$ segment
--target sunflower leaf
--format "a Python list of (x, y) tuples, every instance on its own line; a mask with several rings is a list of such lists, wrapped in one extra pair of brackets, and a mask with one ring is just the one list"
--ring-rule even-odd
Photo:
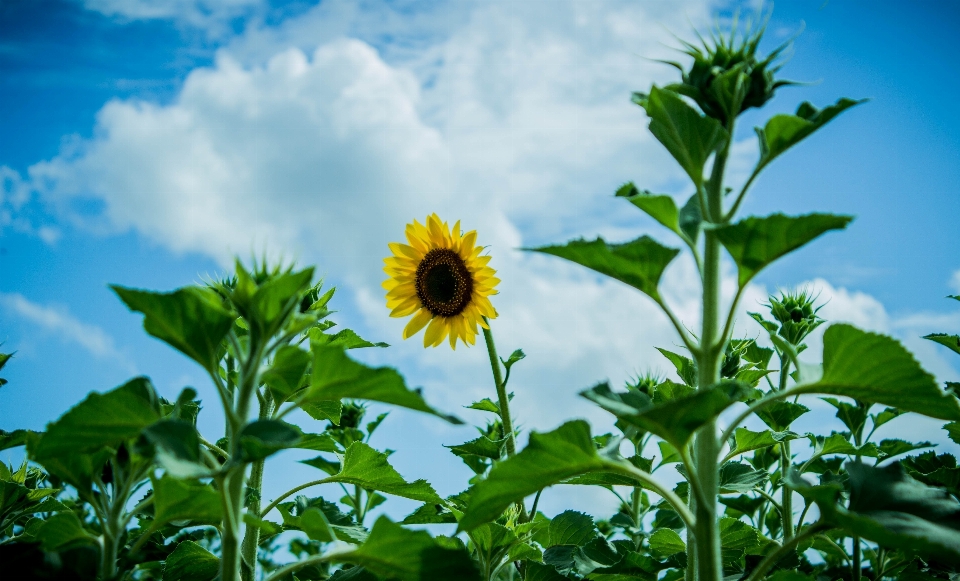
[(644, 108), (650, 118), (649, 130), (665, 146), (699, 189), (704, 180), (703, 172), (706, 161), (728, 137), (727, 132), (717, 120), (702, 115), (684, 101), (678, 94), (668, 90), (653, 87), (649, 94), (639, 100), (638, 104)]
[(762, 269), (780, 257), (804, 245), (828, 231), (846, 228), (852, 217), (827, 214), (814, 214), (792, 217), (777, 213), (766, 217), (750, 217), (736, 223), (719, 227), (714, 231), (717, 237), (737, 264), (739, 285), (743, 287)]
[(375, 490), (394, 495), (430, 503), (439, 503), (443, 502), (429, 483), (422, 479), (409, 483), (388, 463), (387, 454), (380, 452), (361, 442), (354, 442), (347, 449), (344, 455), (341, 469), (338, 473), (324, 480), (328, 482), (337, 482), (354, 484), (369, 490)]
[(649, 397), (637, 392), (614, 393), (607, 383), (602, 383), (580, 394), (616, 416), (621, 420), (663, 438), (677, 449), (684, 449), (694, 432), (738, 400), (743, 385), (735, 382), (726, 382), (713, 388), (704, 390), (657, 405)]
[(505, 508), (531, 494), (579, 475), (604, 469), (604, 462), (598, 453), (590, 434), (589, 424), (581, 420), (569, 421), (552, 432), (543, 433), (531, 432), (528, 446), (516, 455), (498, 463), (492, 468), (487, 478), (474, 486), (465, 512), (459, 523), (460, 531), (469, 531), (497, 518)]
[(187, 540), (179, 543), (174, 551), (167, 556), (164, 563), (162, 581), (210, 581), (217, 575), (220, 565), (220, 559), (193, 541)]
[(400, 524), (391, 522), (387, 517), (381, 516), (374, 524), (366, 541), (356, 549), (331, 555), (331, 562), (347, 562), (362, 566), (371, 572), (382, 577), (398, 579), (402, 581), (433, 581), (441, 579), (456, 579), (460, 581), (479, 581), (480, 575), (466, 550), (442, 545), (425, 531), (404, 529)]
[(221, 342), (232, 327), (235, 316), (223, 308), (221, 299), (213, 290), (196, 287), (187, 287), (168, 293), (159, 293), (111, 285), (112, 289), (130, 309), (145, 314), (143, 326), (147, 333), (165, 342), (200, 364), (210, 373), (215, 373), (218, 366), (218, 352)]
[(769, 119), (763, 129), (755, 128), (759, 139), (761, 155), (758, 167), (764, 167), (788, 149), (813, 133), (845, 110), (866, 101), (843, 98), (836, 103), (821, 110), (817, 109), (807, 102), (801, 104), (794, 115), (783, 114), (775, 115)]
[(458, 418), (435, 410), (425, 402), (419, 391), (408, 389), (403, 378), (396, 370), (387, 367), (373, 368), (351, 359), (342, 348), (314, 344), (310, 347), (313, 352), (313, 367), (310, 386), (302, 402), (309, 404), (321, 401), (339, 400), (344, 398), (372, 400), (395, 405), (435, 415), (454, 424), (463, 423)]
[(208, 484), (177, 479), (170, 476), (165, 475), (158, 479), (153, 479), (154, 514), (156, 519), (152, 528), (157, 529), (162, 525), (174, 521), (190, 521), (194, 524), (219, 524), (223, 518), (223, 514), (220, 493)]
[(658, 285), (664, 270), (679, 252), (677, 249), (666, 247), (646, 235), (633, 241), (621, 244), (609, 244), (600, 237), (593, 241), (573, 240), (562, 246), (546, 246), (524, 250), (546, 253), (569, 260), (632, 286), (656, 300), (660, 300)]
[(845, 324), (834, 324), (827, 329), (823, 338), (823, 375), (818, 381), (793, 388), (796, 392), (845, 396), (865, 402), (885, 405), (945, 420), (960, 420), (960, 401), (940, 388), (934, 377), (925, 371), (911, 354), (896, 340), (883, 335), (867, 332)]
[(950, 349), (956, 353), (960, 354), (960, 335), (949, 335), (941, 333), (935, 333), (933, 334), (929, 334), (923, 337), (923, 338), (940, 344)]

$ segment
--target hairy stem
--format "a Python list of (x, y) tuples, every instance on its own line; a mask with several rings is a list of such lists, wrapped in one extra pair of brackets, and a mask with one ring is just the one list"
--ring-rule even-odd
[[(501, 368), (501, 363), (498, 357), (492, 333), (488, 327), (483, 327), (482, 329), (488, 353), (497, 391), (498, 401), (503, 429), (506, 440), (506, 447), (508, 457), (515, 455), (516, 451), (516, 447), (515, 438), (509, 406), (509, 400), (503, 380)], [(485, 318), (485, 321), (489, 327), (489, 321)]]
[[(245, 532), (242, 547), (242, 577), (244, 581), (253, 581), (256, 576), (257, 552), (260, 539), (260, 526), (247, 526)], [(260, 510), (262, 485), (265, 460), (260, 460), (253, 463), (249, 480), (248, 487), (255, 493), (247, 506), (251, 514), (259, 514)], [(274, 401), (271, 391), (267, 390), (260, 406), (259, 419), (268, 419), (273, 415)]]
[[(786, 478), (792, 465), (792, 459), (790, 442), (786, 440), (780, 443), (781, 481), (781, 489), (782, 495), (781, 502), (782, 532), (783, 540), (787, 541), (794, 536), (793, 514), (792, 501), (793, 491), (786, 483)], [(779, 391), (785, 391), (787, 384), (790, 363), (789, 359), (781, 356), (781, 368), (779, 382)]]

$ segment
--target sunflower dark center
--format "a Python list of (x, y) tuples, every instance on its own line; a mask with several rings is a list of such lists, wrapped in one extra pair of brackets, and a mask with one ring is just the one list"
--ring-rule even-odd
[(416, 272), (416, 292), (421, 302), (433, 315), (448, 317), (460, 314), (470, 302), (473, 286), (471, 275), (460, 255), (449, 249), (434, 249), (429, 251), (420, 263)]

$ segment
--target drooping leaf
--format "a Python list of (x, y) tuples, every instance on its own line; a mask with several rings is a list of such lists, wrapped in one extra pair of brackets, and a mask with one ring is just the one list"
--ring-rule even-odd
[(344, 329), (332, 335), (326, 334), (319, 331), (319, 329), (311, 329), (310, 336), (311, 343), (332, 347), (339, 347), (345, 349), (350, 349), (376, 347), (389, 347), (389, 344), (382, 342), (371, 342), (360, 337), (357, 333), (350, 329)]
[(837, 103), (821, 110), (817, 109), (807, 102), (802, 102), (794, 115), (782, 114), (776, 115), (769, 119), (763, 129), (755, 128), (759, 139), (761, 156), (758, 166), (763, 167), (791, 147), (807, 137), (823, 126), (846, 109), (867, 101), (842, 98)]
[(31, 457), (41, 463), (50, 458), (67, 457), (79, 453), (94, 452), (105, 446), (114, 446), (139, 435), (140, 431), (160, 419), (159, 403), (153, 387), (146, 377), (138, 377), (111, 391), (102, 394), (94, 392), (55, 421), (49, 425), (35, 446), (30, 446)]
[(499, 460), (502, 454), (502, 450), (505, 440), (496, 441), (481, 435), (481, 436), (473, 440), (457, 445), (444, 447), (449, 448), (451, 452), (459, 456), (468, 455), (473, 455), (496, 460)]
[(209, 372), (214, 373), (218, 364), (217, 354), (220, 344), (231, 328), (235, 317), (222, 306), (222, 301), (214, 291), (198, 287), (187, 287), (168, 293), (159, 293), (134, 289), (113, 285), (112, 289), (131, 310), (144, 314), (144, 329), (151, 335), (167, 343), (202, 365)]
[(313, 418), (322, 421), (329, 421), (335, 425), (340, 424), (343, 407), (342, 402), (338, 400), (319, 400), (301, 404), (300, 408)]
[(179, 543), (174, 551), (168, 555), (164, 563), (162, 581), (212, 581), (219, 571), (220, 561), (217, 557), (193, 541), (187, 540)]
[(960, 444), (960, 422), (955, 421), (944, 425), (943, 427), (948, 433), (949, 438), (955, 443)]
[(879, 453), (878, 457), (880, 461), (885, 461), (891, 458), (918, 450), (936, 446), (931, 442), (921, 442), (917, 443), (909, 442), (899, 439), (884, 439), (879, 442), (878, 447)]
[(6, 450), (12, 448), (26, 445), (29, 438), (32, 437), (39, 438), (43, 434), (40, 432), (20, 429), (9, 432), (0, 429), (0, 451)]
[(284, 449), (296, 447), (302, 439), (302, 433), (296, 426), (279, 420), (263, 419), (246, 424), (241, 430), (239, 434), (242, 459), (249, 462), (263, 459), (276, 452)]
[(210, 476), (210, 471), (201, 459), (199, 434), (193, 425), (179, 420), (169, 420), (165, 419), (145, 428), (142, 433), (145, 440), (151, 444), (155, 460), (170, 474), (177, 478), (196, 478)]
[(684, 541), (676, 531), (666, 528), (660, 528), (653, 532), (649, 539), (649, 546), (652, 553), (659, 558), (664, 558), (686, 551), (686, 545)]
[(626, 401), (627, 394), (613, 393), (608, 384), (602, 383), (580, 394), (616, 416), (623, 421), (655, 434), (668, 441), (677, 449), (683, 449), (696, 430), (719, 415), (722, 411), (737, 401), (741, 388), (740, 384), (723, 384), (710, 389), (700, 390), (690, 396), (684, 397), (659, 405), (643, 402), (639, 393), (629, 396), (635, 401)]
[(403, 378), (396, 370), (387, 367), (375, 368), (369, 367), (350, 358), (343, 349), (335, 347), (313, 346), (314, 360), (310, 386), (306, 402), (311, 403), (319, 401), (338, 400), (345, 398), (371, 400), (395, 405), (435, 415), (455, 424), (463, 423), (458, 419), (440, 412), (429, 406), (418, 391), (408, 389)]
[(779, 432), (787, 430), (794, 421), (804, 414), (810, 411), (806, 406), (792, 402), (784, 401), (777, 401), (761, 410), (756, 414), (765, 424), (775, 431)]
[(719, 227), (714, 231), (717, 237), (737, 264), (739, 286), (744, 286), (761, 270), (783, 255), (799, 248), (828, 231), (844, 229), (853, 217), (824, 214), (811, 214), (793, 217), (777, 213), (766, 217), (749, 217), (739, 222)]
[(344, 456), (341, 470), (335, 475), (325, 480), (329, 482), (340, 482), (358, 485), (366, 489), (373, 490), (430, 503), (443, 503), (441, 499), (427, 481), (421, 479), (408, 484), (402, 477), (388, 462), (387, 455), (361, 442), (355, 442), (348, 447)]
[(153, 479), (154, 515), (155, 521), (154, 528), (157, 529), (162, 525), (172, 521), (189, 521), (195, 524), (219, 524), (223, 516), (220, 494), (209, 485), (187, 480), (181, 480), (165, 475), (158, 479)]
[(717, 120), (702, 115), (689, 105), (677, 94), (671, 91), (653, 87), (645, 99), (641, 99), (639, 103), (646, 111), (651, 120), (649, 127), (650, 131), (666, 148), (685, 171), (698, 188), (703, 182), (703, 172), (706, 161), (728, 137), (727, 132)]
[(758, 449), (773, 446), (781, 442), (795, 439), (800, 436), (796, 433), (787, 431), (779, 432), (768, 430), (761, 432), (754, 432), (746, 428), (736, 428), (735, 435), (735, 447), (728, 455), (732, 457), (741, 454)]
[(337, 554), (332, 560), (357, 564), (382, 577), (407, 581), (438, 581), (445, 579), (463, 581), (480, 581), (480, 575), (466, 550), (442, 546), (426, 532), (408, 530), (382, 516), (375, 523), (366, 542), (355, 549)]
[(278, 349), (269, 368), (261, 375), (261, 379), (273, 393), (276, 401), (282, 401), (287, 399), (304, 386), (304, 375), (310, 363), (311, 357), (310, 353), (293, 345), (285, 345)]
[(898, 463), (879, 468), (849, 461), (846, 466), (850, 485), (850, 499), (848, 508), (838, 505), (841, 489), (836, 485), (811, 485), (794, 473), (790, 477), (790, 485), (803, 496), (816, 502), (821, 512), (821, 519), (830, 524), (842, 528), (848, 533), (877, 543), (882, 546), (918, 554), (926, 559), (954, 565), (960, 564), (960, 502), (945, 491), (924, 485), (907, 475)]
[(639, 191), (633, 183), (627, 183), (616, 192), (616, 197), (622, 197), (646, 213), (655, 220), (682, 238), (689, 239), (687, 232), (681, 228), (680, 213), (672, 197), (665, 195), (657, 195), (647, 190)]
[(665, 269), (677, 254), (679, 250), (663, 246), (648, 236), (644, 236), (633, 241), (621, 244), (609, 244), (600, 237), (593, 241), (573, 240), (562, 246), (557, 245), (526, 249), (561, 257), (611, 277), (635, 288), (659, 301), (658, 284)]
[(86, 530), (77, 515), (71, 511), (64, 511), (51, 516), (42, 522), (36, 534), (36, 538), (41, 544), (44, 550), (49, 552), (61, 550), (74, 546), (88, 544), (96, 544), (97, 539), (94, 534)]
[(912, 477), (927, 485), (943, 487), (960, 497), (960, 469), (954, 456), (950, 454), (937, 454), (933, 451), (928, 451), (913, 457), (906, 458), (900, 463)]
[(941, 333), (935, 333), (933, 334), (929, 334), (923, 337), (924, 338), (940, 344), (947, 347), (956, 353), (960, 354), (960, 335), (949, 335)]
[(300, 439), (293, 447), (299, 449), (303, 449), (323, 452), (342, 453), (343, 451), (335, 439), (329, 433), (325, 432), (317, 434), (302, 434)]
[(960, 420), (960, 401), (941, 390), (935, 379), (921, 367), (912, 355), (896, 340), (886, 336), (863, 331), (847, 324), (834, 324), (827, 329), (823, 338), (823, 376), (819, 381), (794, 388), (799, 392), (845, 396), (867, 402), (882, 404), (944, 420)]
[(531, 432), (528, 446), (516, 455), (498, 463), (491, 469), (487, 479), (476, 484), (464, 515), (460, 520), (459, 530), (469, 531), (498, 517), (505, 508), (529, 495), (549, 486), (557, 484), (569, 478), (590, 472), (602, 470), (604, 466), (591, 437), (588, 424), (580, 419), (564, 424), (552, 432), (544, 433)]

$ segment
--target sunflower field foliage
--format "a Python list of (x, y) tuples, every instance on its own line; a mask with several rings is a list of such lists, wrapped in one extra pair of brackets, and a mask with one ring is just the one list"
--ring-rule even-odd
[[(458, 456), (474, 475), (455, 496), (441, 497), (429, 482), (401, 475), (371, 439), (387, 415), (368, 416), (368, 401), (405, 408), (457, 424), (461, 420), (432, 406), (395, 368), (366, 366), (351, 355), (354, 350), (386, 348), (332, 322), (334, 290), (317, 283), (313, 268), (239, 263), (230, 276), (166, 293), (113, 286), (116, 296), (143, 321), (144, 330), (199, 365), (210, 381), (165, 400), (145, 376), (88, 396), (40, 431), (0, 431), (0, 450), (24, 447), (25, 462), (0, 466), (0, 564), (11, 579), (213, 581), (376, 581), (722, 581), (936, 580), (960, 578), (960, 465), (921, 438), (876, 439), (877, 429), (909, 412), (942, 421), (949, 438), (960, 444), (960, 384), (940, 385), (896, 339), (820, 318), (816, 289), (782, 290), (748, 320), (734, 321), (744, 289), (762, 269), (830, 232), (844, 229), (852, 217), (827, 214), (741, 216), (737, 214), (756, 177), (783, 154), (862, 101), (844, 98), (821, 108), (805, 102), (792, 114), (776, 114), (755, 130), (760, 159), (741, 188), (727, 187), (725, 171), (737, 122), (746, 110), (762, 107), (790, 82), (777, 78), (782, 47), (765, 56), (757, 53), (763, 28), (733, 29), (686, 46), (678, 82), (633, 94), (653, 133), (690, 179), (683, 204), (629, 182), (617, 191), (626, 212), (639, 211), (664, 227), (669, 244), (644, 236), (624, 243), (595, 239), (524, 249), (568, 260), (631, 286), (659, 306), (674, 325), (681, 346), (658, 351), (677, 372), (668, 378), (644, 374), (619, 387), (603, 382), (583, 390), (583, 403), (609, 412), (614, 433), (597, 433), (583, 420), (571, 420), (548, 432), (519, 432), (510, 413), (510, 368), (522, 364), (523, 350), (501, 359), (493, 340), (497, 278), (477, 234), (433, 215), (410, 223), (385, 260), (385, 316), (408, 317), (404, 340), (423, 331), (423, 346), (474, 346), (481, 334), (492, 364), (491, 398), (463, 405), (490, 415), (474, 439), (434, 451)], [(692, 329), (677, 317), (658, 290), (662, 273), (682, 251), (693, 257), (702, 283), (702, 321)], [(544, 513), (537, 508), (542, 492), (557, 487), (596, 487), (618, 499), (615, 514)], [(260, 494), (276, 453), (287, 449), (310, 450), (317, 477), (270, 499)], [(807, 434), (792, 428), (815, 398), (830, 404), (845, 431)], [(224, 432), (204, 435), (196, 429), (201, 397), (223, 408)], [(376, 509), (393, 496), (421, 503), (399, 523)], [(725, 255), (736, 267), (736, 297), (721, 301), (721, 261)], [(960, 335), (937, 333), (925, 337), (960, 355)], [(824, 326), (822, 353), (806, 354), (809, 333)], [(290, 419), (296, 410), (313, 419), (297, 426)], [(17, 359), (1, 354), (0, 371)]]

